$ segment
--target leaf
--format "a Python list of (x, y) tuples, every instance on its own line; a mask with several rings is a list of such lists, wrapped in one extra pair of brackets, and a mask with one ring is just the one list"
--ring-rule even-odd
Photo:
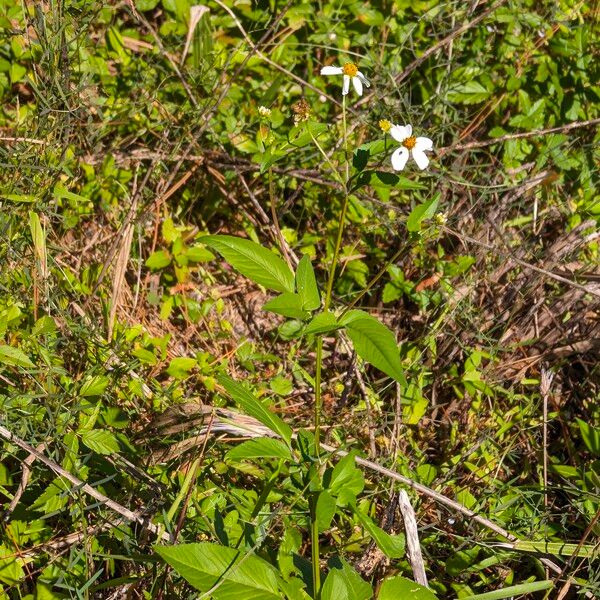
[(24, 352), (17, 348), (6, 345), (0, 345), (0, 364), (5, 364), (5, 365), (26, 367), (31, 368), (35, 368), (34, 364)]
[(351, 310), (339, 322), (344, 326), (353, 344), (355, 351), (362, 359), (376, 367), (406, 387), (406, 382), (401, 365), (399, 350), (393, 333), (381, 322), (364, 311)]
[(217, 378), (218, 381), (232, 398), (251, 416), (255, 418), (272, 431), (281, 436), (289, 445), (292, 435), (292, 430), (283, 420), (272, 412), (250, 393), (244, 386), (225, 375), (221, 373)]
[(321, 304), (319, 292), (314, 271), (309, 257), (305, 254), (300, 261), (297, 268), (295, 277), (296, 281), (296, 290), (302, 301), (302, 308), (310, 311), (318, 309)]
[(188, 581), (193, 587), (202, 592), (212, 590), (210, 597), (216, 600), (281, 600), (277, 573), (273, 566), (257, 556), (216, 544), (201, 542), (192, 544), (180, 544), (176, 546), (155, 546), (154, 550), (180, 575)]
[(333, 313), (328, 312), (326, 313), (320, 313), (315, 316), (306, 327), (304, 331), (305, 334), (319, 334), (328, 333), (336, 330), (341, 327)]
[(389, 558), (395, 559), (403, 557), (405, 552), (405, 539), (404, 535), (392, 535), (376, 525), (371, 518), (363, 514), (356, 508), (354, 513), (365, 529), (369, 534), (383, 553)]
[(237, 461), (249, 458), (279, 458), (285, 460), (291, 460), (291, 453), (289, 448), (279, 440), (270, 438), (259, 438), (244, 442), (227, 452), (226, 458), (233, 461)]
[(364, 478), (362, 473), (355, 465), (355, 458), (353, 454), (349, 454), (339, 460), (332, 471), (328, 489), (332, 496), (337, 498), (337, 503), (340, 507), (355, 503), (357, 495), (361, 493), (364, 488)]
[(400, 599), (421, 600), (437, 600), (437, 596), (429, 589), (413, 581), (401, 576), (394, 576), (384, 580), (379, 591), (378, 600), (396, 600)]
[(330, 526), (337, 507), (336, 501), (327, 490), (324, 490), (319, 493), (316, 506), (316, 520), (319, 533), (326, 531)]
[(579, 418), (575, 418), (579, 427), (581, 435), (586, 446), (591, 453), (596, 457), (600, 456), (600, 429), (593, 427), (586, 422)]
[(460, 600), (500, 600), (520, 596), (538, 591), (540, 591), (553, 588), (555, 584), (550, 580), (544, 580), (540, 581), (520, 584), (493, 591), (475, 595), (463, 596)]
[(482, 102), (490, 96), (490, 92), (478, 81), (474, 80), (461, 85), (454, 86), (448, 93), (447, 97), (450, 102), (466, 104), (473, 104)]
[(169, 368), (168, 366), (167, 373), (171, 376), (180, 379), (184, 379), (188, 376), (190, 371), (197, 365), (196, 359), (188, 357), (176, 357), (170, 361)]
[(61, 184), (57, 184), (53, 191), (54, 196), (59, 199), (66, 199), (71, 201), (77, 204), (80, 203), (88, 203), (91, 201), (89, 199), (68, 190)]
[(10, 194), (0, 193), (0, 198), (14, 202), (32, 203), (36, 201), (36, 197), (34, 195), (18, 194)]
[(105, 390), (109, 383), (109, 378), (106, 376), (97, 375), (90, 378), (84, 381), (80, 389), (79, 394), (81, 397), (97, 396), (101, 395)]
[(111, 455), (120, 451), (120, 446), (117, 440), (113, 434), (107, 430), (93, 429), (81, 433), (81, 440), (89, 449), (98, 454), (105, 455)]
[(430, 200), (416, 206), (409, 215), (407, 221), (407, 230), (410, 232), (415, 232), (420, 230), (422, 221), (431, 217), (435, 214), (441, 195), (438, 193)]
[(22, 567), (24, 562), (13, 549), (7, 548), (3, 545), (0, 545), (0, 582), (13, 586), (14, 585), (19, 585), (19, 582), (25, 579), (25, 573)]
[(148, 258), (145, 263), (148, 268), (154, 271), (162, 269), (168, 266), (171, 262), (171, 256), (167, 251), (163, 250), (158, 250), (160, 251), (153, 252)]
[(370, 154), (369, 149), (361, 148), (360, 147), (355, 150), (352, 161), (353, 165), (356, 170), (360, 172), (365, 168), (368, 163), (369, 158)]
[(336, 559), (335, 562), (330, 560), (330, 569), (322, 588), (321, 593), (321, 600), (368, 600), (372, 598), (373, 592), (371, 585), (362, 579), (358, 573), (343, 559)]
[(291, 292), (284, 292), (284, 293), (272, 299), (261, 307), (265, 310), (287, 317), (295, 319), (307, 319), (311, 314), (302, 308), (303, 303), (299, 295)]
[(199, 241), (219, 252), (228, 263), (243, 275), (266, 288), (281, 292), (294, 292), (294, 275), (285, 262), (273, 252), (250, 240), (226, 235), (202, 236)]

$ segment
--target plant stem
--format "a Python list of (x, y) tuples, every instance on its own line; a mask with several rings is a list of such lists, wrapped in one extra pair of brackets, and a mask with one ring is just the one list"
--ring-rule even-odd
[[(331, 304), (333, 286), (341, 245), (349, 200), (348, 186), (350, 178), (350, 168), (347, 147), (346, 98), (344, 94), (342, 106), (343, 144), (344, 149), (345, 177), (343, 184), (344, 197), (339, 219), (333, 258), (329, 271), (324, 302), (324, 313), (328, 312)], [(322, 371), (323, 349), (323, 336), (318, 336), (316, 344), (315, 398), (314, 419), (315, 455), (318, 459), (321, 451), (320, 442), (320, 433), (322, 405)], [(316, 514), (316, 502), (319, 495), (315, 495), (313, 500), (315, 504), (311, 508), (311, 557), (315, 600), (319, 600), (321, 591), (320, 584), (320, 560), (318, 530)], [(311, 134), (316, 146), (330, 164), (329, 158)]]

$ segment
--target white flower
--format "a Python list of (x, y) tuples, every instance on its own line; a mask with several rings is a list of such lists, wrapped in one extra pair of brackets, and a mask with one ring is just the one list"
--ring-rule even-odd
[(411, 153), (414, 160), (419, 168), (423, 170), (429, 165), (429, 159), (424, 152), (433, 150), (433, 144), (432, 140), (426, 137), (416, 137), (412, 136), (412, 125), (407, 125), (403, 126), (397, 125), (393, 125), (390, 130), (391, 137), (402, 145), (394, 151), (391, 158), (392, 166), (395, 170), (403, 170)]
[(343, 82), (342, 95), (348, 95), (351, 80), (356, 93), (361, 96), (363, 92), (363, 83), (366, 87), (370, 87), (370, 83), (364, 75), (360, 72), (355, 64), (351, 63), (347, 63), (342, 67), (326, 66), (321, 69), (321, 75), (343, 75)]
[(261, 105), (258, 109), (258, 113), (263, 117), (267, 117), (271, 115), (271, 109), (270, 109), (267, 107)]

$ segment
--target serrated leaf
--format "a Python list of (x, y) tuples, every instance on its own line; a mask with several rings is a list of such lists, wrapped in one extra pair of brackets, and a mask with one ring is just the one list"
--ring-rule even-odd
[(429, 589), (413, 581), (401, 576), (395, 576), (384, 580), (381, 586), (378, 596), (378, 600), (396, 600), (406, 598), (412, 600), (437, 600), (437, 596)]
[(418, 205), (412, 210), (407, 219), (407, 230), (410, 232), (415, 232), (420, 230), (422, 221), (431, 217), (435, 214), (440, 198), (440, 194), (438, 193), (430, 200)]
[(308, 256), (304, 255), (300, 261), (297, 268), (295, 277), (296, 281), (296, 290), (302, 301), (302, 307), (306, 310), (312, 311), (318, 309), (321, 303), (319, 292), (313, 267)]
[(230, 460), (237, 461), (244, 459), (255, 458), (279, 458), (285, 460), (291, 460), (291, 453), (289, 447), (277, 439), (269, 438), (259, 438), (244, 442), (227, 452), (226, 458)]
[(216, 600), (281, 600), (281, 594), (279, 590), (277, 573), (273, 566), (257, 556), (216, 544), (201, 542), (192, 544), (180, 544), (176, 546), (155, 546), (154, 550), (180, 575), (184, 578), (195, 588), (201, 592), (211, 591), (210, 597)]
[(319, 313), (309, 322), (304, 331), (305, 334), (322, 334), (334, 331), (341, 327), (333, 313), (328, 312), (326, 313)]
[(83, 431), (81, 434), (81, 441), (91, 450), (102, 455), (111, 455), (120, 451), (120, 446), (115, 436), (110, 431), (99, 429), (92, 429), (94, 430)]
[(281, 292), (294, 292), (294, 275), (288, 266), (281, 258), (271, 251), (256, 243), (247, 239), (224, 235), (202, 236), (199, 241), (219, 252), (228, 263), (239, 272), (256, 283), (270, 289)]
[(339, 321), (345, 328), (353, 344), (355, 351), (362, 359), (376, 367), (406, 387), (406, 382), (401, 365), (399, 350), (394, 336), (390, 329), (378, 320), (364, 311), (351, 310)]
[(5, 364), (5, 365), (26, 367), (31, 368), (35, 368), (34, 364), (24, 352), (17, 348), (6, 345), (0, 345), (0, 364)]
[(250, 393), (244, 386), (225, 375), (223, 373), (217, 377), (218, 382), (223, 386), (228, 394), (251, 416), (255, 418), (272, 431), (281, 436), (289, 445), (292, 435), (292, 430), (282, 419), (272, 412)]
[(310, 316), (309, 312), (303, 309), (303, 302), (299, 295), (291, 292), (284, 292), (284, 293), (272, 299), (262, 306), (263, 309), (283, 316), (295, 319), (306, 319)]

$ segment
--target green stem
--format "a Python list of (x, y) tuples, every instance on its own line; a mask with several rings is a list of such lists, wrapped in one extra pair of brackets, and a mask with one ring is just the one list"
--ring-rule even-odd
[[(342, 181), (344, 194), (342, 208), (339, 219), (333, 258), (329, 271), (324, 302), (324, 313), (328, 312), (331, 304), (333, 286), (341, 245), (349, 201), (349, 195), (348, 186), (350, 178), (350, 167), (348, 158), (347, 141), (346, 106), (346, 96), (343, 96), (342, 111), (343, 137), (345, 168), (345, 180)], [(321, 451), (320, 442), (321, 432), (322, 394), (322, 372), (323, 350), (323, 337), (319, 336), (316, 343), (315, 399), (314, 419), (315, 455), (318, 459)], [(311, 507), (311, 557), (315, 600), (319, 600), (321, 591), (320, 576), (320, 559), (318, 529), (316, 514), (316, 503), (318, 499), (318, 493), (310, 501), (315, 503)], [(330, 164), (329, 158), (311, 133), (311, 137), (319, 150), (326, 160)]]
[(389, 266), (392, 265), (405, 250), (403, 247), (390, 258), (379, 272), (369, 281), (367, 285), (342, 312), (340, 316), (340, 319), (349, 311), (354, 308), (359, 301), (368, 293), (377, 282), (386, 272)]

